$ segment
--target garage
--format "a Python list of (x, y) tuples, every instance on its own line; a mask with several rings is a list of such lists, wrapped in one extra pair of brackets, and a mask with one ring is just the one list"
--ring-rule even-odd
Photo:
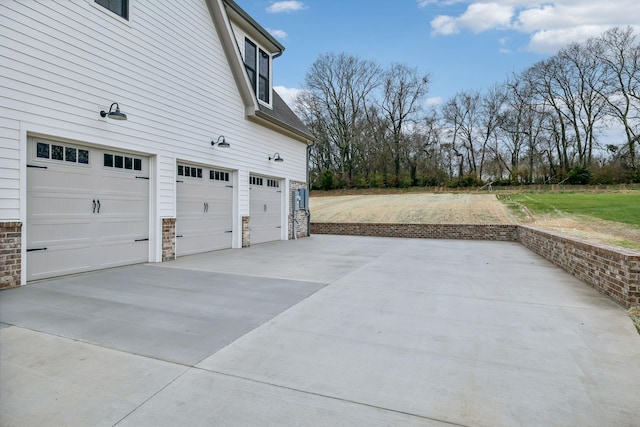
[(252, 175), (250, 178), (250, 214), (251, 244), (255, 244), (278, 240), (282, 239), (282, 192), (280, 186), (280, 180), (266, 177)]
[(74, 144), (32, 138), (28, 145), (27, 178), (27, 281), (138, 263), (147, 262), (149, 258), (149, 162), (148, 157)]
[(191, 164), (179, 163), (177, 169), (176, 255), (180, 256), (217, 250), (231, 248), (233, 236), (233, 188), (231, 180), (232, 174), (228, 171)]

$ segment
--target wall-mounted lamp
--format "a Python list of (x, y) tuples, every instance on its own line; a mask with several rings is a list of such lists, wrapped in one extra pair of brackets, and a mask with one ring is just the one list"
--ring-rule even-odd
[[(126, 114), (125, 114), (120, 111), (118, 103), (114, 102), (115, 103), (112, 103), (110, 107), (109, 112), (103, 111), (105, 110), (100, 111), (100, 116), (104, 118), (104, 117), (108, 117), (115, 120), (127, 120), (127, 118)], [(113, 109), (115, 105), (115, 112)]]
[(230, 146), (230, 144), (225, 141), (225, 137), (221, 135), (217, 140), (218, 141), (211, 141), (211, 145), (214, 147), (217, 146), (221, 148), (229, 148)]
[(284, 160), (280, 155), (280, 154), (276, 152), (276, 153), (272, 154), (274, 155), (269, 157), (269, 161), (274, 160), (272, 161), (279, 162), (283, 162)]

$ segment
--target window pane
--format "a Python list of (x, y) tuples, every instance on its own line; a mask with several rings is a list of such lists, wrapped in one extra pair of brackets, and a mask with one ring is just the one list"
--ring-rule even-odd
[(259, 99), (265, 102), (269, 103), (270, 101), (269, 68), (269, 55), (260, 49), (259, 64)]
[(40, 158), (44, 158), (49, 159), (49, 156), (50, 148), (49, 144), (37, 142), (37, 157)]
[(199, 168), (197, 170), (197, 176), (198, 178), (202, 178), (202, 170), (203, 169)]
[(56, 145), (52, 145), (52, 156), (51, 158), (55, 160), (63, 160), (64, 152), (64, 147)]
[(65, 150), (65, 160), (68, 162), (76, 162), (76, 152), (77, 152), (75, 148), (66, 147)]
[(104, 7), (125, 19), (128, 19), (128, 0), (95, 0), (96, 3)]
[(78, 163), (84, 164), (88, 164), (89, 162), (89, 154), (88, 150), (84, 150), (80, 149), (78, 151)]
[(256, 59), (257, 50), (256, 45), (249, 40), (245, 38), (245, 54), (244, 59), (245, 63), (245, 67), (254, 91), (256, 90), (257, 72), (256, 68), (256, 64), (257, 58)]
[(134, 170), (139, 171), (141, 171), (142, 170), (141, 159), (136, 159), (138, 158), (134, 159)]
[(125, 169), (132, 169), (133, 167), (133, 159), (130, 157), (125, 157)]
[(104, 166), (107, 167), (113, 167), (113, 155), (111, 154), (104, 154)]
[(115, 167), (118, 168), (123, 168), (123, 156), (116, 155), (115, 158)]
[(182, 165), (178, 165), (178, 174), (179, 176), (183, 176), (184, 174), (184, 167)]
[(187, 177), (191, 176), (190, 174), (191, 168), (189, 167), (185, 167), (184, 170), (184, 176), (188, 176)]

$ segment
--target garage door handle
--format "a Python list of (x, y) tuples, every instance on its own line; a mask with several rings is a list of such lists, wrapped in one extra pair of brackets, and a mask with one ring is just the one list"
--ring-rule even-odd
[(135, 242), (138, 242), (149, 241), (149, 238), (145, 238), (141, 239), (136, 239)]
[(182, 235), (176, 235), (176, 238), (181, 238), (185, 236)]
[(27, 164), (27, 168), (31, 168), (44, 169), (48, 169), (48, 167), (46, 166), (42, 166)]
[(39, 248), (27, 249), (26, 252), (44, 251), (45, 251), (48, 249), (45, 247), (43, 248)]
[(93, 204), (93, 209), (92, 213), (95, 213), (96, 211), (96, 201), (94, 198), (92, 202)]
[(100, 208), (101, 206), (99, 198), (97, 201), (97, 212), (99, 215), (100, 211)]

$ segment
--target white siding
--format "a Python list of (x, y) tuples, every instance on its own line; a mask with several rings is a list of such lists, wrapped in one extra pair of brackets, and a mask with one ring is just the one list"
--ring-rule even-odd
[[(217, 166), (238, 171), (238, 215), (248, 215), (248, 172), (305, 181), (305, 145), (245, 119), (243, 105), (205, 1), (162, 2), (147, 0), (131, 1), (130, 22), (125, 22), (88, 0), (63, 1), (25, 0), (0, 3), (0, 88), (0, 193), (0, 220), (25, 219), (19, 199), (25, 195), (20, 184), (20, 168), (25, 166), (25, 159), (21, 160), (20, 147), (28, 132), (54, 138), (60, 137), (156, 156), (156, 195), (152, 201), (158, 217), (175, 217), (175, 159)], [(128, 121), (113, 121), (99, 117), (99, 110), (107, 110), (112, 102), (118, 102)], [(231, 145), (229, 149), (213, 149), (209, 143), (222, 134)], [(272, 164), (267, 158), (278, 151), (286, 161)]]

